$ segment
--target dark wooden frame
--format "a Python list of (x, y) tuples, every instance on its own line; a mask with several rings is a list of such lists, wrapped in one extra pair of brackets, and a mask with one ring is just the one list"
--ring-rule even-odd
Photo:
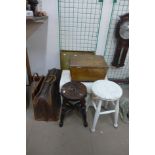
[[(120, 36), (119, 32), (121, 24), (126, 21), (129, 21), (129, 13), (126, 14), (122, 16), (120, 16), (120, 20), (118, 22), (116, 26), (115, 34), (116, 40), (117, 38), (117, 43), (114, 55), (113, 60), (111, 64), (113, 65), (111, 66), (114, 66), (118, 68), (119, 67), (123, 67), (124, 65), (125, 59), (128, 51), (129, 45), (129, 39), (124, 39)], [(121, 51), (122, 51), (122, 55), (121, 55)], [(123, 51), (121, 50), (123, 49)], [(121, 56), (120, 58), (120, 54)]]

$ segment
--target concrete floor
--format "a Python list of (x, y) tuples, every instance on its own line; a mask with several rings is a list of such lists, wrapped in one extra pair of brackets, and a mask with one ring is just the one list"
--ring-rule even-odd
[[(35, 121), (33, 115), (32, 104), (27, 110), (26, 116), (27, 136), (26, 134), (27, 140), (26, 139), (27, 149), (27, 155), (129, 155), (129, 124), (123, 123), (119, 118), (119, 126), (116, 130), (113, 125), (112, 115), (105, 115), (100, 116), (98, 123), (96, 127), (96, 132), (91, 134), (90, 129), (92, 124), (94, 113), (93, 107), (92, 109), (91, 107), (87, 113), (87, 120), (89, 125), (87, 128), (83, 127), (82, 120), (79, 113), (75, 111), (75, 112), (67, 116), (64, 122), (64, 126), (61, 128), (59, 127), (58, 122), (51, 122)], [(129, 90), (128, 85), (121, 86), (124, 90), (123, 97), (129, 97)]]

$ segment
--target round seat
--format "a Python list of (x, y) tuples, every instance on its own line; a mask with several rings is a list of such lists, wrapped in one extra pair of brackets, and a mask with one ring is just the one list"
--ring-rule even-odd
[[(119, 85), (114, 82), (107, 80), (97, 80), (99, 81), (95, 81), (92, 86), (92, 92), (95, 97), (94, 100), (92, 95), (92, 102), (93, 106), (95, 109), (95, 114), (93, 124), (91, 131), (94, 132), (99, 116), (100, 115), (114, 113), (114, 127), (118, 127), (118, 123), (119, 107), (119, 100), (123, 93), (122, 89)], [(103, 102), (105, 107), (106, 106), (107, 106), (109, 102), (109, 101), (113, 103), (114, 107), (114, 109), (107, 109), (106, 107), (104, 111), (101, 111), (101, 107)], [(99, 102), (96, 102), (97, 101)], [(87, 108), (88, 110), (88, 107)]]
[(61, 90), (61, 95), (65, 98), (69, 100), (76, 101), (76, 100), (80, 100), (86, 97), (87, 93), (87, 91), (86, 86), (81, 83), (76, 81), (71, 81), (73, 82), (69, 82), (65, 84), (64, 84)]
[(92, 91), (94, 94), (96, 96), (103, 100), (115, 100), (119, 99), (122, 95), (123, 92), (122, 91), (121, 87), (117, 84), (114, 82), (107, 80), (99, 80), (95, 82), (94, 82), (92, 86)]

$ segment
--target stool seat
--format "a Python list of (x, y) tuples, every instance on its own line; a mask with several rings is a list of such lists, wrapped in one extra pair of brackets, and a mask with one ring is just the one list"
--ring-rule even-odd
[(119, 99), (122, 95), (123, 92), (122, 91), (121, 87), (117, 84), (114, 82), (107, 80), (99, 80), (95, 82), (94, 81), (92, 88), (92, 90), (93, 94), (103, 100), (109, 100), (107, 101), (115, 100)]
[[(68, 82), (72, 81), (71, 80), (70, 70), (63, 70), (62, 73), (60, 81), (59, 90), (60, 92), (62, 87), (62, 86)], [(93, 82), (80, 82), (85, 85), (87, 89), (87, 93), (90, 94), (91, 93), (91, 89)]]
[[(119, 100), (123, 93), (122, 89), (119, 85), (114, 82), (107, 80), (97, 80), (99, 81), (95, 81), (92, 86), (92, 94), (93, 92), (92, 99), (92, 104), (95, 110), (95, 114), (93, 124), (91, 131), (94, 132), (95, 132), (95, 128), (100, 115), (114, 113), (114, 127), (118, 127), (118, 123), (119, 109)], [(107, 109), (107, 107), (110, 102), (114, 105), (114, 109)], [(105, 107), (105, 109), (104, 111), (100, 111), (102, 110), (101, 107), (103, 103)], [(90, 103), (87, 108), (88, 110)]]
[(76, 101), (76, 100), (80, 100), (86, 97), (87, 93), (87, 91), (86, 86), (81, 83), (76, 81), (71, 81), (73, 82), (69, 82), (65, 84), (64, 84), (61, 90), (61, 95), (65, 98), (69, 100)]

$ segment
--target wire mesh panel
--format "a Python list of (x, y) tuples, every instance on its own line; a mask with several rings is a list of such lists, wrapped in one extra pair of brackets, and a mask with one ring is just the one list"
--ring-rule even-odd
[(59, 26), (60, 50), (84, 51), (96, 51), (97, 45), (98, 37), (100, 22), (102, 11), (102, 7), (103, 3), (102, 0), (59, 0)]
[(106, 45), (104, 55), (106, 61), (110, 67), (109, 71), (108, 72), (108, 78), (115, 79), (127, 79), (129, 76), (129, 54), (127, 54), (124, 66), (120, 68), (115, 68), (111, 66), (111, 64), (114, 54), (116, 46), (116, 40), (114, 32), (115, 33), (116, 22), (117, 23), (119, 19), (119, 16), (124, 15), (124, 14), (129, 12), (129, 0), (117, 0), (116, 4), (115, 2), (114, 4), (112, 12), (110, 24), (109, 29)]

